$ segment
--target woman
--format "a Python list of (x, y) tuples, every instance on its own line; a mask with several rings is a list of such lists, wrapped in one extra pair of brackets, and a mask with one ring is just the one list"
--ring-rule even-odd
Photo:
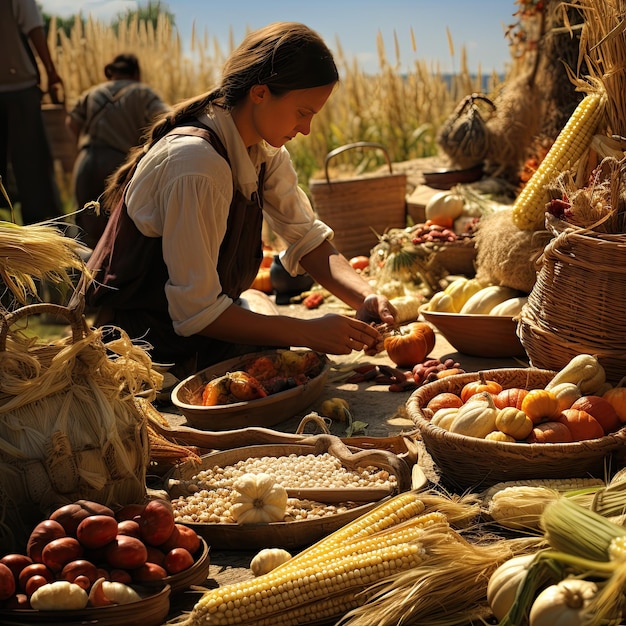
[[(97, 200), (104, 190), (106, 180), (127, 158), (129, 150), (141, 142), (142, 135), (158, 115), (168, 110), (167, 106), (149, 86), (141, 82), (141, 74), (138, 58), (133, 54), (120, 54), (104, 67), (104, 73), (107, 81), (93, 87), (82, 94), (66, 118), (66, 124), (77, 140), (79, 151), (74, 167), (73, 177), (74, 195), (77, 206), (81, 210), (88, 202)], [(95, 214), (87, 208), (77, 214), (76, 221), (81, 230), (81, 240), (91, 248), (95, 246), (106, 226), (107, 216)]]
[[(331, 354), (348, 354), (353, 350), (379, 350), (382, 336), (369, 322), (393, 323), (393, 308), (385, 297), (377, 295), (331, 244), (332, 230), (316, 218), (309, 201), (299, 186), (285, 144), (299, 133), (308, 135), (314, 115), (321, 110), (339, 80), (331, 52), (317, 34), (299, 23), (276, 23), (249, 34), (227, 60), (219, 88), (180, 104), (154, 124), (145, 147), (135, 151), (109, 184), (103, 202), (116, 209), (90, 261), (91, 270), (98, 270), (88, 303), (99, 308), (97, 324), (113, 324), (126, 330), (132, 338), (143, 338), (153, 347), (151, 357), (158, 362), (175, 364), (172, 374), (184, 375), (230, 357), (264, 347), (300, 346)], [(251, 285), (262, 258), (261, 228), (263, 219), (288, 244), (281, 261), (291, 276), (305, 270), (319, 283), (356, 310), (356, 318), (335, 314), (307, 320), (278, 314), (277, 309), (250, 310), (240, 298)]]

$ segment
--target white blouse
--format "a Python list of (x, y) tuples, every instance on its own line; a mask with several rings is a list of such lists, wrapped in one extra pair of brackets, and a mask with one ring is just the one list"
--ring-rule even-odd
[(228, 296), (223, 295), (217, 270), (218, 253), (225, 232), (234, 185), (250, 200), (256, 189), (261, 162), (266, 162), (263, 213), (268, 226), (289, 246), (280, 256), (284, 267), (294, 276), (303, 270), (299, 265), (301, 258), (333, 235), (333, 231), (317, 218), (306, 195), (297, 183), (297, 176), (285, 147), (278, 149), (259, 143), (248, 151), (229, 113), (216, 105), (198, 119), (214, 130), (226, 148), (231, 166), (202, 138), (190, 136), (168, 136), (158, 141), (141, 160), (125, 195), (129, 215), (143, 235), (163, 238), (163, 252), (169, 275), (165, 289), (175, 330), (179, 335), (188, 336), (199, 332), (223, 313), (233, 302)]

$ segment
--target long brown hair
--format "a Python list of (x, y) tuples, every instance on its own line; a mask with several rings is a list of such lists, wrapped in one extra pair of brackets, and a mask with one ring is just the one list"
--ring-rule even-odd
[(260, 84), (267, 85), (273, 95), (279, 96), (293, 90), (311, 88), (332, 84), (338, 81), (338, 71), (331, 52), (319, 35), (303, 24), (294, 22), (278, 22), (249, 33), (229, 57), (224, 66), (220, 85), (211, 91), (181, 102), (155, 121), (146, 134), (144, 144), (131, 150), (126, 161), (108, 180), (102, 203), (108, 213), (118, 202), (138, 163), (150, 147), (175, 127), (190, 121), (205, 111), (212, 102), (230, 110), (247, 96), (251, 87)]

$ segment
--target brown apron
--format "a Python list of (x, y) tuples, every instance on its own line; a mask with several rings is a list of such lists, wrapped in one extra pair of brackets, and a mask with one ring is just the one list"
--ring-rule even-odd
[[(86, 303), (98, 312), (96, 324), (117, 326), (126, 331), (132, 339), (140, 339), (151, 345), (150, 353), (153, 362), (175, 364), (180, 374), (187, 374), (235, 355), (260, 348), (239, 346), (199, 335), (184, 337), (176, 334), (169, 314), (165, 290), (168, 274), (162, 251), (162, 238), (147, 237), (140, 232), (128, 215), (123, 198), (111, 214), (106, 228), (87, 265), (96, 275), (86, 294)], [(235, 300), (253, 283), (262, 259), (262, 194), (265, 164), (259, 173), (258, 190), (250, 201), (235, 188), (229, 212), (226, 232), (220, 248), (217, 267), (223, 293)], [(203, 125), (177, 127), (168, 134), (198, 136), (211, 143), (218, 153), (229, 162), (226, 150), (214, 131)]]

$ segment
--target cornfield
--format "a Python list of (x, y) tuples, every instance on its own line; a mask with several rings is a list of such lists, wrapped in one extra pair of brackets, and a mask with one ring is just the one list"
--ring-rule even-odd
[[(402, 73), (398, 42), (395, 38), (394, 59), (390, 60), (380, 35), (378, 41), (379, 73), (368, 76), (355, 62), (346, 60), (338, 40), (334, 50), (341, 78), (339, 87), (316, 119), (308, 137), (298, 137), (288, 144), (298, 171), (300, 181), (305, 188), (310, 177), (321, 170), (327, 153), (338, 146), (358, 141), (376, 142), (384, 145), (395, 162), (430, 156), (437, 153), (435, 138), (437, 129), (462, 97), (469, 93), (483, 91), (483, 75), (470, 76), (462, 53), (460, 73), (448, 81), (437, 68), (431, 68), (416, 59), (410, 71)], [(86, 89), (104, 80), (103, 68), (117, 53), (134, 52), (140, 60), (143, 80), (157, 90), (163, 99), (171, 104), (209, 90), (218, 82), (224, 61), (237, 42), (230, 41), (230, 50), (222, 50), (216, 40), (205, 34), (201, 36), (194, 30), (186, 51), (178, 32), (163, 14), (155, 25), (136, 18), (120, 25), (118, 30), (90, 18), (84, 24), (77, 18), (68, 37), (52, 20), (48, 36), (50, 49), (64, 84), (66, 106), (70, 108), (77, 97)], [(381, 154), (366, 155), (364, 162), (345, 165), (366, 171), (382, 164)], [(495, 75), (489, 78), (490, 88), (495, 89), (500, 79)]]

